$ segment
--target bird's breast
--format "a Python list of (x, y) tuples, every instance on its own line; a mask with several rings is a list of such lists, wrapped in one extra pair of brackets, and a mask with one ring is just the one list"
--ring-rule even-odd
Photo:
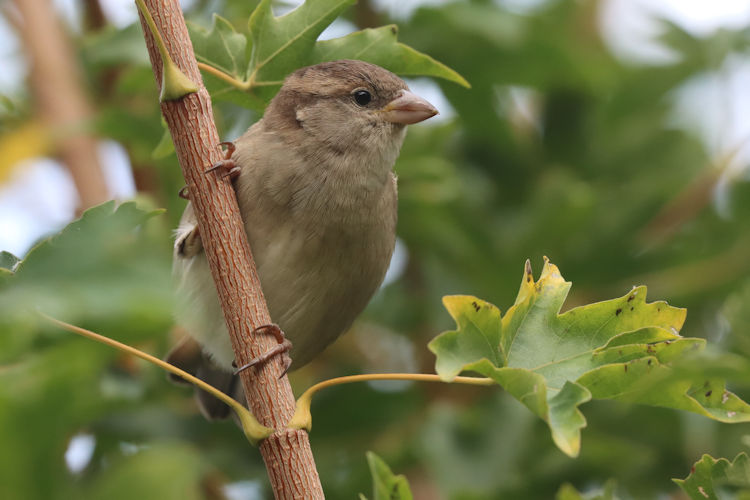
[(294, 345), (292, 356), (297, 367), (316, 354), (346, 330), (365, 306), (382, 281), (389, 264), (395, 241), (397, 199), (395, 179), (389, 170), (383, 180), (371, 175), (356, 175), (342, 178), (341, 166), (335, 166), (314, 176), (299, 172), (281, 186), (259, 193), (252, 199), (240, 200), (249, 241), (256, 261), (262, 286), (272, 317), (284, 330)]

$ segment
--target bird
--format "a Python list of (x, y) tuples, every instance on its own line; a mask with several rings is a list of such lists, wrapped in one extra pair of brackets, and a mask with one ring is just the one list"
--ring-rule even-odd
[[(431, 103), (411, 92), (404, 80), (380, 66), (357, 60), (338, 60), (300, 68), (288, 76), (261, 118), (229, 147), (230, 159), (221, 165), (233, 178), (234, 189), (271, 317), (291, 343), (291, 369), (295, 369), (309, 362), (352, 325), (382, 283), (395, 246), (397, 215), (397, 181), (393, 168), (404, 140), (407, 125), (426, 120), (439, 113)], [(176, 232), (172, 269), (176, 284), (176, 324), (190, 335), (168, 355), (167, 360), (237, 398), (245, 398), (235, 373), (234, 354), (202, 245), (193, 206), (188, 202)], [(196, 395), (202, 412), (209, 420), (227, 418), (230, 408), (200, 389)]]

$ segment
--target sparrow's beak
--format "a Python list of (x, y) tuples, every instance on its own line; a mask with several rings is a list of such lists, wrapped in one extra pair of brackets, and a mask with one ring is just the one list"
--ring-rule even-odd
[(420, 122), (438, 114), (438, 110), (434, 106), (424, 99), (406, 90), (402, 90), (399, 96), (387, 104), (382, 111), (385, 119), (390, 122), (401, 124), (412, 124)]

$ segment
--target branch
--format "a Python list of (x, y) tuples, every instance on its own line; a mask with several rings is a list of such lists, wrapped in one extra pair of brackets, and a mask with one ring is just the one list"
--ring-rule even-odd
[[(254, 328), (271, 322), (240, 215), (231, 181), (205, 172), (206, 168), (222, 159), (218, 133), (214, 124), (210, 97), (202, 82), (185, 22), (177, 0), (146, 0), (145, 5), (165, 43), (168, 53), (177, 66), (197, 87), (198, 91), (172, 101), (166, 100), (160, 105), (168, 125), (196, 214), (204, 248), (216, 286), (237, 362), (240, 367), (277, 344), (271, 335), (252, 336)], [(307, 498), (324, 498), (306, 432), (285, 428), (294, 411), (295, 403), (287, 377), (279, 378), (283, 368), (279, 356), (260, 367), (243, 371), (241, 378), (252, 412), (263, 425), (277, 429), (273, 435), (261, 443), (260, 447), (276, 499)], [(141, 15), (146, 42), (157, 84), (161, 87), (162, 75), (162, 61), (153, 36)]]
[(109, 199), (109, 194), (98, 159), (96, 140), (86, 129), (93, 114), (80, 74), (70, 41), (55, 13), (50, 0), (15, 0), (15, 5), (21, 17), (17, 26), (31, 67), (30, 76), (31, 89), (37, 105), (37, 111), (51, 130), (62, 161), (70, 171), (80, 199), (79, 211), (101, 203)]

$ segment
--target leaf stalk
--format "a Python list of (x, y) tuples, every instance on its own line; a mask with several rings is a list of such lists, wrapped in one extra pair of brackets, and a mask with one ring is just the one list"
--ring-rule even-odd
[(320, 382), (310, 387), (298, 398), (294, 415), (287, 425), (287, 428), (311, 430), (312, 422), (310, 408), (313, 395), (321, 389), (343, 384), (368, 381), (389, 380), (402, 380), (424, 382), (456, 383), (468, 385), (487, 386), (497, 385), (492, 378), (459, 376), (447, 381), (436, 374), (390, 373), (379, 373), (377, 374), (364, 374), (338, 377)]
[(263, 426), (242, 404), (200, 379), (162, 360), (133, 347), (119, 342), (86, 329), (70, 324), (52, 317), (42, 312), (37, 312), (41, 317), (63, 329), (117, 349), (122, 352), (136, 356), (182, 378), (192, 384), (208, 392), (228, 405), (236, 412), (242, 424), (245, 434), (250, 442), (255, 445), (273, 433), (273, 429)]

